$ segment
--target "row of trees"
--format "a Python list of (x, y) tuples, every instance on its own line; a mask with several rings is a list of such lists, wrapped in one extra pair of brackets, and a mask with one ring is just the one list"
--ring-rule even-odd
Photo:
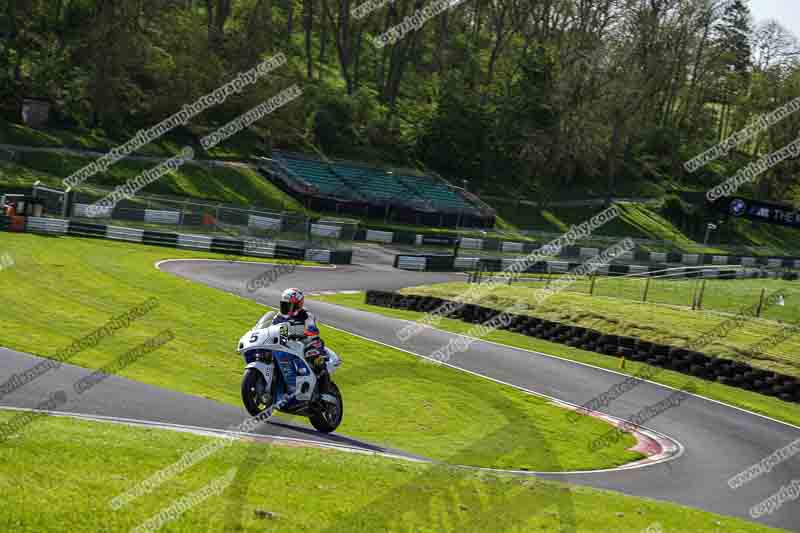
[[(423, 0), (395, 0), (359, 19), (350, 14), (358, 0), (0, 0), (0, 90), (5, 100), (24, 94), (52, 99), (64, 123), (115, 130), (154, 123), (179, 109), (188, 99), (204, 94), (273, 53), (284, 52), (291, 62), (255, 87), (206, 113), (200, 120), (211, 123), (228, 120), (297, 80), (306, 96), (264, 122), (276, 146), (303, 147), (313, 143), (331, 155), (382, 159), (424, 165), (456, 180), (469, 179), (473, 187), (544, 197), (566, 187), (619, 194), (643, 190), (648, 182), (682, 181), (690, 185), (706, 184), (737, 169), (747, 157), (782, 147), (793, 139), (800, 117), (790, 117), (731, 156), (687, 177), (681, 164), (753, 119), (799, 95), (798, 46), (795, 37), (775, 20), (755, 25), (745, 0), (468, 0), (433, 18), (398, 42), (378, 49), (371, 40), (424, 6)], [(774, 198), (793, 194), (798, 161), (789, 161), (760, 181), (760, 193)]]

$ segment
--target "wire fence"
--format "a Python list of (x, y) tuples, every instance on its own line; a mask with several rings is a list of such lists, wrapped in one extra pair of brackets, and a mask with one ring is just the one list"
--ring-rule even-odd
[[(533, 291), (545, 288), (558, 288), (568, 292), (593, 297), (618, 299), (635, 302), (675, 306), (693, 310), (708, 310), (726, 313), (739, 313), (744, 308), (753, 308), (757, 317), (788, 323), (800, 323), (800, 282), (775, 279), (723, 279), (677, 278), (669, 275), (645, 277), (641, 276), (602, 276), (594, 275), (571, 278), (569, 284), (558, 283), (565, 278), (561, 274), (524, 274), (513, 282), (515, 291)], [(777, 290), (781, 295), (776, 305), (764, 305), (767, 298)], [(477, 272), (470, 275), (469, 282), (480, 282), (490, 277), (483, 273)]]
[(112, 191), (97, 187), (89, 187), (74, 191), (68, 196), (66, 192), (35, 185), (31, 196), (43, 205), (42, 214), (46, 216), (64, 217), (88, 223), (97, 223), (157, 231), (168, 231), (209, 236), (247, 238), (255, 238), (285, 242), (308, 249), (350, 250), (358, 228), (358, 220), (329, 218), (315, 220), (296, 212), (280, 212), (257, 208), (164, 195), (138, 194), (133, 198), (120, 201), (114, 207), (97, 212), (90, 210), (90, 206)]

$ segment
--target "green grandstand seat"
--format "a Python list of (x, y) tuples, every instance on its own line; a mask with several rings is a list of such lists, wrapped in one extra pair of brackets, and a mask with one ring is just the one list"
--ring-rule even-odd
[(384, 169), (340, 162), (327, 162), (290, 154), (279, 153), (275, 155), (284, 162), (291, 172), (303, 178), (316, 187), (323, 194), (353, 197), (360, 197), (377, 201), (394, 201), (400, 203), (415, 203), (424, 202), (435, 208), (448, 209), (475, 209), (472, 204), (441, 182), (428, 176), (389, 173)]

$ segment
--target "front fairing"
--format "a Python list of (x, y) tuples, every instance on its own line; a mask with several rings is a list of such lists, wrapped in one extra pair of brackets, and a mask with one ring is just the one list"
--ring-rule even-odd
[(261, 320), (256, 328), (252, 329), (246, 333), (240, 338), (237, 349), (239, 353), (244, 354), (251, 350), (267, 350), (271, 351), (282, 350), (302, 354), (304, 349), (303, 342), (288, 339), (288, 324), (283, 324), (269, 325), (259, 328)]

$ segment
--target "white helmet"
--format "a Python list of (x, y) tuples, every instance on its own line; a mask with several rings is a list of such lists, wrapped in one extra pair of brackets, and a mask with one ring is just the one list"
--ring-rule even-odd
[(303, 309), (304, 301), (304, 296), (303, 292), (295, 288), (289, 288), (284, 290), (281, 296), (280, 305), (280, 311), (283, 316), (294, 316)]

